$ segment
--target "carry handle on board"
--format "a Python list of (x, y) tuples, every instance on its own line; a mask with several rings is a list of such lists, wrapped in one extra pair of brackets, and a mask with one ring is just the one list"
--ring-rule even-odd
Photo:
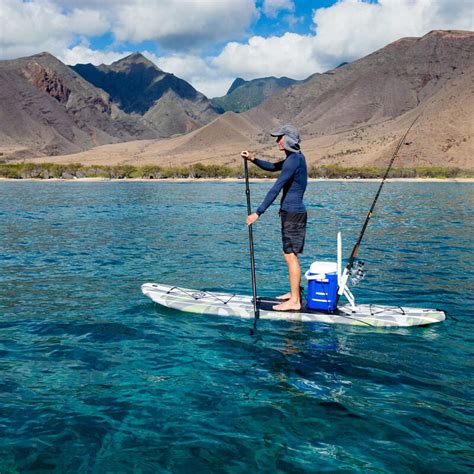
[[(250, 257), (251, 263), (252, 285), (253, 298), (254, 318), (254, 328), (256, 328), (256, 323), (259, 318), (259, 309), (257, 305), (257, 294), (256, 283), (255, 262), (254, 253), (253, 234), (252, 225), (248, 225), (249, 245)], [(251, 209), (250, 190), (249, 183), (248, 160), (249, 153), (245, 151), (240, 154), (244, 161), (244, 170), (246, 187), (247, 209), (247, 215), (252, 214)]]

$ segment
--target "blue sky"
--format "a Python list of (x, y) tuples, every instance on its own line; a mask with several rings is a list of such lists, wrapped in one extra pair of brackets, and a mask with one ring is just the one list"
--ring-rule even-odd
[[(260, 0), (255, 2), (256, 7), (260, 12), (248, 26), (246, 30), (233, 38), (226, 38), (226, 41), (218, 43), (210, 44), (205, 48), (207, 54), (217, 53), (229, 39), (240, 40), (249, 37), (257, 35), (266, 37), (276, 35), (280, 36), (287, 32), (291, 32), (299, 34), (305, 34), (313, 28), (312, 15), (313, 11), (320, 8), (326, 8), (336, 3), (336, 0), (298, 1), (287, 2), (294, 8), (284, 8), (284, 3), (282, 3), (282, 9), (275, 8), (273, 17), (264, 13), (265, 4), (264, 0)], [(160, 44), (152, 41), (138, 43), (123, 42), (121, 46), (132, 50), (136, 48), (143, 50), (154, 51), (159, 54), (168, 52), (166, 48), (160, 47)], [(91, 46), (97, 49), (104, 49), (108, 47), (114, 42), (113, 34), (107, 33), (104, 35), (92, 38)], [(170, 49), (175, 51), (180, 49), (171, 47)], [(72, 10), (69, 6), (65, 11)], [(375, 3), (371, 0), (366, 3)], [(80, 41), (79, 35), (76, 41)]]
[(108, 64), (136, 51), (141, 52), (162, 69), (185, 79), (209, 97), (223, 95), (236, 77), (247, 79), (269, 76), (285, 76), (302, 79), (316, 72), (323, 72), (345, 61), (353, 61), (405, 36), (421, 36), (434, 29), (474, 30), (472, 0), (193, 0), (0, 0), (0, 59), (10, 59), (48, 51), (67, 64), (87, 63)]
[[(335, 0), (301, 1), (292, 1), (287, 3), (289, 8), (285, 8), (284, 2), (281, 3), (282, 9), (275, 8), (273, 13), (266, 9), (264, 0), (254, 2), (258, 13), (244, 30), (233, 36), (229, 36), (221, 41), (205, 43), (198, 48), (199, 54), (204, 56), (215, 55), (231, 40), (238, 41), (243, 41), (253, 36), (261, 36), (266, 37), (275, 36), (281, 36), (289, 32), (303, 35), (314, 29), (312, 18), (313, 11), (320, 8), (326, 8), (336, 3)], [(152, 40), (140, 42), (133, 42), (125, 41), (120, 43), (120, 47), (125, 50), (136, 51), (134, 50), (152, 52), (157, 56), (183, 52), (190, 48), (188, 44), (183, 47), (179, 44), (166, 46)], [(108, 32), (103, 35), (90, 38), (90, 47), (96, 50), (107, 50), (114, 46), (114, 35)], [(76, 42), (80, 44), (82, 36), (76, 35)], [(64, 11), (71, 11), (70, 7)]]

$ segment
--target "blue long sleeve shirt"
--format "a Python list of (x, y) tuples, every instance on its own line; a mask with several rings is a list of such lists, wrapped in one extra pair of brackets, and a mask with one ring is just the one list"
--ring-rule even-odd
[(275, 163), (271, 163), (263, 160), (255, 159), (253, 162), (262, 169), (269, 171), (277, 171), (281, 170), (279, 177), (267, 194), (261, 205), (257, 208), (256, 212), (260, 217), (274, 201), (282, 189), (283, 191), (280, 206), (281, 210), (297, 213), (307, 212), (303, 202), (303, 196), (307, 186), (307, 169), (305, 157), (302, 153), (290, 153), (285, 160)]

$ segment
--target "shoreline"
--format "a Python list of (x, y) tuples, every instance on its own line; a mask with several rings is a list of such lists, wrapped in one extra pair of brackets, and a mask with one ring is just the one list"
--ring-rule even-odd
[[(47, 179), (41, 178), (8, 178), (0, 177), (0, 182), (94, 182), (147, 182), (160, 183), (164, 182), (187, 183), (206, 182), (227, 183), (240, 182), (245, 181), (244, 178), (162, 178), (157, 179), (141, 178), (105, 178), (97, 177), (75, 178), (51, 178)], [(422, 182), (453, 183), (474, 183), (474, 178), (387, 178), (385, 182), (413, 182), (418, 183)], [(381, 182), (382, 178), (309, 178), (307, 182)], [(271, 182), (276, 180), (276, 178), (250, 178), (250, 182), (258, 183), (259, 182)]]

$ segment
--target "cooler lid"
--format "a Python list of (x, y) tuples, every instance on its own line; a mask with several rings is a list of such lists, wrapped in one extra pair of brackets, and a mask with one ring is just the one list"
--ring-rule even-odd
[(337, 262), (316, 261), (311, 264), (309, 272), (312, 274), (326, 274), (337, 273)]

